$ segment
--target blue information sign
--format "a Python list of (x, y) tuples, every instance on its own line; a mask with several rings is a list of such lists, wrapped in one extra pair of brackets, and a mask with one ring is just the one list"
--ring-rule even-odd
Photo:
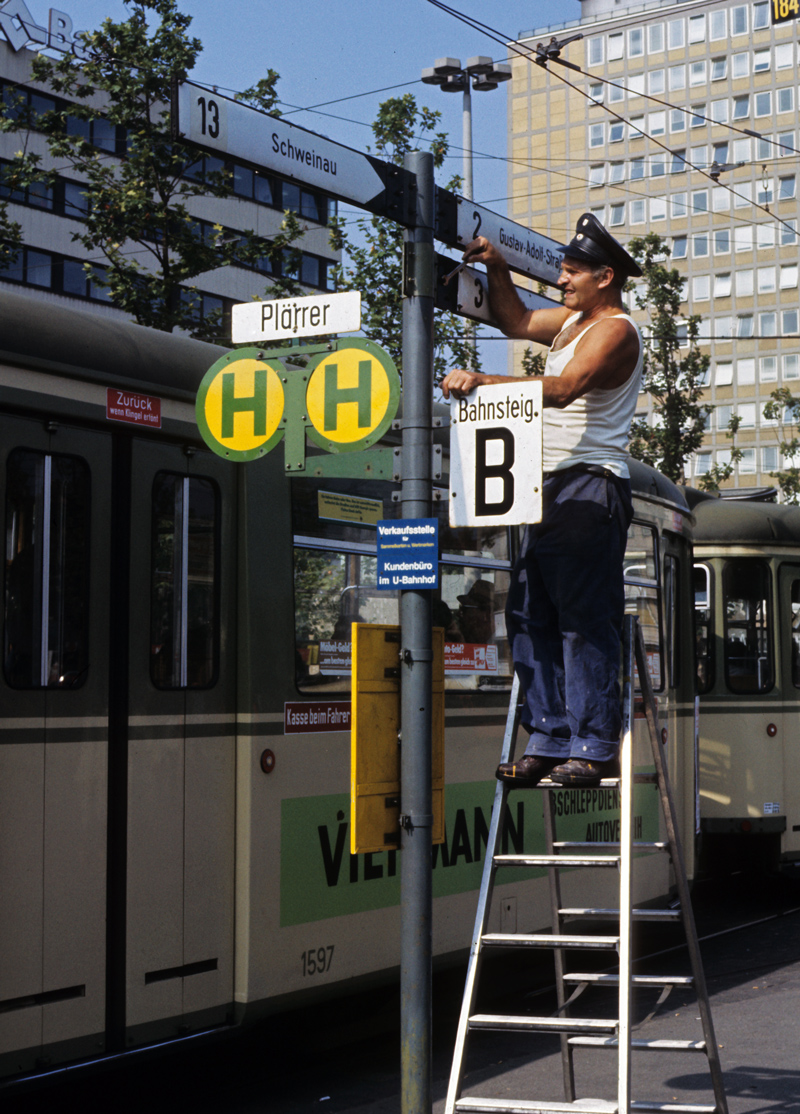
[(439, 583), (438, 521), (435, 517), (399, 520), (380, 520), (377, 524), (377, 588), (386, 590), (419, 588), (430, 589), (437, 588)]

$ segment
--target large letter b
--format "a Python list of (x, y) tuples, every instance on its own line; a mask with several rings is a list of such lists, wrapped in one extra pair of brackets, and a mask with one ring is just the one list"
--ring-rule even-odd
[[(508, 429), (476, 429), (475, 476), (475, 516), (504, 515), (512, 508), (514, 500), (514, 477), (512, 472), (515, 456), (515, 443), (513, 435)], [(503, 458), (500, 463), (487, 464), (487, 443), (491, 441), (500, 441), (503, 446)], [(499, 479), (502, 483), (502, 498), (495, 502), (488, 502), (486, 488), (488, 479)]]

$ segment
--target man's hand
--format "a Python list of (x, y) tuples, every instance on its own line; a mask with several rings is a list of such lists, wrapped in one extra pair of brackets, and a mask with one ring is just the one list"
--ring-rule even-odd
[(498, 267), (508, 269), (505, 259), (491, 242), (483, 236), (479, 236), (467, 245), (463, 254), (464, 261), (470, 264), (477, 262), (482, 263), (489, 267)]
[(478, 386), (498, 384), (514, 379), (514, 377), (498, 375), (490, 375), (478, 372), (469, 371), (465, 369), (454, 369), (444, 379), (441, 384), (441, 389), (446, 400), (452, 395), (457, 398), (463, 397)]

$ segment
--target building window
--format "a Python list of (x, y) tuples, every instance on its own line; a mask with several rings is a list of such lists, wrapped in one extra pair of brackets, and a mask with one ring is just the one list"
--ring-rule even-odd
[(620, 161), (610, 163), (609, 182), (613, 184), (624, 181), (625, 173), (625, 163)]
[(786, 264), (780, 266), (780, 289), (793, 289), (797, 287), (798, 283), (798, 264)]
[[(736, 183), (733, 190), (734, 206), (735, 209), (745, 208), (750, 206), (752, 202), (752, 182)], [(737, 161), (734, 153), (734, 160)]]
[(706, 104), (702, 104), (692, 105), (692, 112), (693, 114), (690, 119), (690, 127), (693, 128), (703, 127), (707, 123), (706, 116)]
[(701, 190), (692, 192), (692, 211), (694, 215), (708, 211), (708, 190)]
[(643, 95), (645, 90), (645, 76), (642, 72), (641, 74), (631, 75), (627, 80), (627, 86), (629, 95), (632, 99)]
[(750, 112), (750, 98), (749, 94), (745, 94), (733, 97), (733, 120), (740, 120), (748, 117)]
[(751, 226), (737, 226), (734, 230), (734, 238), (735, 252), (739, 252), (752, 250), (753, 246), (753, 231)]
[(775, 248), (775, 231), (774, 224), (765, 224), (757, 225), (757, 246), (759, 250)]
[(685, 23), (683, 19), (668, 21), (667, 27), (668, 31), (668, 45), (670, 50), (683, 48), (685, 44)]
[(780, 246), (790, 246), (797, 243), (796, 219), (782, 221), (780, 228)]
[(778, 453), (777, 447), (773, 446), (767, 446), (761, 448), (761, 472), (770, 473), (778, 470), (779, 466)]
[(684, 90), (686, 83), (686, 69), (684, 64), (669, 67), (669, 91)]
[(793, 199), (796, 193), (796, 176), (793, 174), (791, 175), (779, 178), (778, 200), (781, 201)]
[[(728, 189), (723, 187), (713, 187), (712, 192), (712, 208), (714, 212), (726, 212), (730, 211), (731, 203), (731, 195)], [(717, 159), (715, 153), (715, 161), (720, 162), (723, 160)]]
[(597, 187), (603, 185), (605, 177), (605, 164), (590, 166), (589, 177), (589, 183), (590, 187)]
[(653, 178), (666, 176), (666, 152), (661, 152), (650, 157), (650, 177)]
[(771, 51), (769, 49), (755, 51), (753, 57), (753, 71), (755, 74), (769, 71), (771, 67)]
[(15, 262), (8, 262), (0, 270), (0, 280), (46, 288), (53, 288), (53, 256), (48, 252), (44, 252), (26, 247), (20, 247)]
[(732, 7), (731, 14), (731, 36), (743, 35), (748, 33), (748, 9), (746, 5)]
[(630, 160), (630, 172), (629, 177), (631, 181), (636, 180), (643, 179), (645, 175), (645, 166), (643, 157), (635, 157)]
[(714, 255), (727, 254), (730, 252), (730, 229), (716, 229), (714, 232)]
[(624, 138), (625, 130), (625, 124), (621, 121), (612, 121), (609, 126), (609, 143), (621, 142)]
[(662, 68), (650, 72), (648, 76), (648, 87), (650, 95), (662, 95), (665, 91), (665, 72)]
[(590, 83), (589, 88), (589, 96), (595, 101), (599, 103), (603, 103), (605, 92), (605, 85), (601, 82), (596, 83)]
[(666, 113), (662, 111), (648, 113), (648, 131), (651, 136), (660, 136), (666, 134)]
[(755, 403), (740, 403), (737, 408), (737, 415), (740, 420), (740, 425), (745, 428), (752, 428), (756, 425)]
[(754, 293), (754, 273), (752, 269), (749, 270), (740, 270), (736, 271), (735, 287), (737, 297), (752, 297)]
[[(730, 362), (720, 362), (715, 365), (714, 380), (717, 387), (731, 385), (733, 380), (733, 364)], [(719, 412), (721, 408), (717, 406), (717, 424), (719, 429), (725, 428), (729, 416), (721, 426), (719, 419)]]
[(759, 314), (759, 332), (761, 337), (773, 337), (777, 335), (777, 314), (773, 311)]
[(652, 198), (650, 202), (650, 217), (651, 221), (655, 221), (666, 220), (667, 212), (667, 204), (665, 198)]
[(628, 33), (628, 50), (630, 58), (642, 56), (644, 52), (644, 34), (642, 28), (631, 28)]
[(712, 11), (709, 15), (709, 36), (711, 41), (715, 41), (727, 38), (727, 11), (723, 9)]
[(716, 316), (713, 325), (713, 339), (720, 341), (727, 341), (731, 339), (733, 335), (733, 319), (731, 315)]
[(707, 232), (692, 235), (692, 254), (694, 258), (703, 258), (709, 256), (709, 237)]
[(615, 203), (610, 206), (610, 217), (609, 224), (611, 227), (623, 225), (625, 221), (625, 203)]
[(757, 273), (757, 289), (759, 294), (771, 293), (776, 290), (776, 271), (774, 266), (768, 267), (759, 267)]
[(777, 356), (760, 357), (759, 366), (759, 378), (760, 382), (770, 382), (777, 381)]
[(706, 64), (705, 60), (690, 63), (689, 70), (689, 82), (690, 86), (696, 86), (705, 85), (707, 80), (706, 73)]
[(630, 224), (636, 224), (645, 223), (646, 217), (646, 208), (644, 198), (630, 201)]
[(597, 147), (604, 145), (605, 135), (605, 125), (601, 122), (589, 124), (589, 147)]
[(772, 94), (771, 90), (765, 90), (754, 94), (754, 101), (755, 117), (758, 118), (772, 115)]
[(715, 274), (714, 289), (714, 299), (730, 297), (732, 289), (730, 273)]
[(706, 37), (706, 33), (705, 14), (691, 16), (689, 19), (689, 33), (688, 38), (690, 44), (704, 42)]
[(729, 425), (734, 409), (732, 404), (717, 405), (715, 410), (716, 426), (717, 430), (721, 432), (728, 429)]
[(788, 132), (778, 134), (778, 146), (776, 149), (778, 157), (786, 157), (795, 153), (795, 132)]
[(618, 60), (623, 58), (624, 52), (624, 36), (622, 32), (610, 34), (608, 37), (608, 49), (607, 53), (608, 61)]
[(776, 90), (776, 108), (778, 114), (790, 112), (794, 111), (794, 91), (793, 87), (787, 87)]
[(737, 315), (737, 323), (736, 334), (738, 338), (743, 339), (752, 338), (754, 330), (753, 314)]
[(734, 80), (746, 78), (750, 76), (750, 55), (746, 52), (732, 55), (731, 66), (731, 75)]
[(642, 138), (644, 134), (644, 117), (642, 116), (631, 117), (629, 129), (629, 135), (631, 140)]
[(710, 102), (710, 115), (711, 119), (714, 123), (725, 124), (728, 122), (728, 99), (721, 99)]
[(587, 65), (594, 66), (602, 65), (604, 60), (604, 39), (600, 36), (587, 39)]
[(796, 337), (799, 331), (798, 326), (798, 309), (788, 309), (782, 311), (781, 317), (782, 331), (782, 336), (787, 337), (787, 336)]
[(673, 238), (672, 255), (672, 259), (683, 259), (687, 258), (687, 249), (688, 241), (687, 236), (677, 236)]
[[(753, 385), (755, 382), (755, 358), (739, 359), (736, 366), (737, 384), (741, 386)], [(753, 414), (753, 420), (748, 424), (754, 424), (755, 418)], [(739, 410), (740, 417), (742, 415), (742, 406)]]
[(735, 139), (732, 144), (732, 161), (737, 162), (749, 162), (751, 157), (751, 140), (748, 138)]
[(686, 169), (685, 149), (677, 149), (672, 152), (670, 164), (670, 174), (677, 174), (685, 171)]
[(792, 68), (794, 65), (794, 42), (777, 44), (774, 51), (775, 65), (776, 69)]
[(650, 54), (663, 52), (664, 48), (664, 23), (653, 24), (648, 27), (648, 53)]
[(705, 275), (695, 276), (692, 281), (692, 295), (694, 301), (704, 301), (710, 299), (710, 276)]
[(707, 452), (697, 452), (695, 460), (695, 475), (699, 476), (707, 474), (711, 466), (711, 452), (705, 451)]
[(770, 159), (774, 156), (776, 150), (773, 146), (772, 136), (759, 136), (756, 141), (756, 159), (760, 162)]
[(672, 109), (670, 112), (670, 130), (672, 133), (683, 132), (686, 128), (686, 115), (682, 109)]
[(608, 85), (608, 100), (610, 104), (618, 103), (624, 100), (626, 91), (624, 87), (616, 84)]
[(782, 356), (782, 375), (784, 379), (795, 379), (800, 378), (800, 357), (795, 353)]
[(739, 461), (739, 470), (740, 474), (750, 474), (756, 472), (755, 448), (746, 448), (742, 450), (742, 455)]
[(711, 72), (710, 76), (712, 81), (716, 81), (725, 79), (727, 75), (727, 58), (725, 57), (712, 59), (711, 64)]
[(769, 27), (769, 5), (768, 0), (761, 0), (753, 4), (753, 31)]

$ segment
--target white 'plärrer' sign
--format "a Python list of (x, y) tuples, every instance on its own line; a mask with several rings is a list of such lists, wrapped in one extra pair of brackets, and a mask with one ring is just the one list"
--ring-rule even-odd
[(341, 293), (243, 303), (232, 306), (232, 343), (254, 343), (289, 338), (344, 333), (358, 331), (361, 326), (361, 291), (349, 291)]
[(478, 387), (462, 399), (451, 398), (451, 457), (449, 522), (451, 526), (521, 525), (541, 521), (542, 510), (542, 382), (535, 379)]

